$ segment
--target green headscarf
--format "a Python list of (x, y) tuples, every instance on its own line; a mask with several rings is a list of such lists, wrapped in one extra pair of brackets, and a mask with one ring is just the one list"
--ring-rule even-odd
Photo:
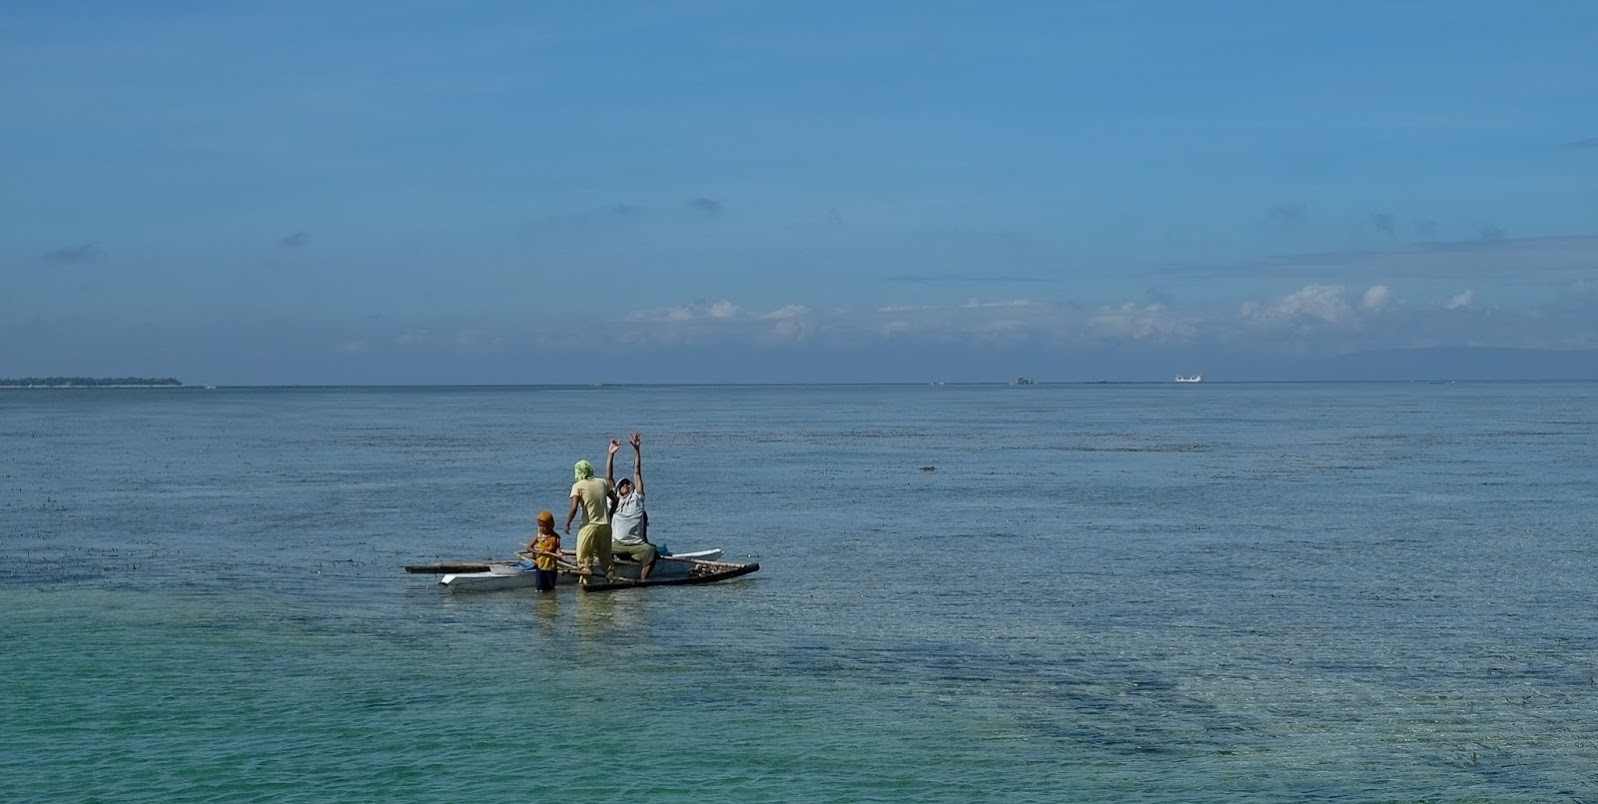
[(574, 469), (576, 480), (580, 481), (594, 477), (594, 470), (592, 465), (587, 459), (583, 459), (576, 462)]

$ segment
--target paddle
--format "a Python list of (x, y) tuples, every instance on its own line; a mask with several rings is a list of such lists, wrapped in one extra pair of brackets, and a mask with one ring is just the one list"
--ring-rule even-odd
[[(557, 570), (567, 572), (573, 574), (580, 574), (579, 567), (574, 561), (566, 558), (575, 554), (571, 551), (562, 551), (562, 553), (556, 560)], [(516, 555), (524, 560), (535, 561), (535, 554), (524, 550), (522, 551), (517, 551)]]

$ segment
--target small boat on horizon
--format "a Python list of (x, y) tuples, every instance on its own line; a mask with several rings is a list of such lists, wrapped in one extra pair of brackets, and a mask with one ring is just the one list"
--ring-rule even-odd
[(1175, 382), (1180, 383), (1199, 383), (1203, 381), (1202, 375), (1195, 374), (1191, 375), (1184, 374), (1180, 374), (1175, 377)]

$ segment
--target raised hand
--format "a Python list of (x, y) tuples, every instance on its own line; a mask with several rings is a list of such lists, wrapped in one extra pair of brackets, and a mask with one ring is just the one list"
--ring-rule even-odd
[(629, 442), (634, 449), (637, 450), (641, 448), (641, 433), (635, 432), (631, 437)]
[[(619, 441), (615, 439), (611, 439), (609, 445), (609, 455), (613, 456), (622, 447)], [(636, 447), (636, 440), (634, 444)]]

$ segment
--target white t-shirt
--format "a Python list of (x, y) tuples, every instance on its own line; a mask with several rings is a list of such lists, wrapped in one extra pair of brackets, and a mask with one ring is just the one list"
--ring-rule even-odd
[(643, 491), (635, 490), (629, 494), (619, 497), (617, 508), (611, 516), (613, 542), (624, 544), (637, 544), (645, 541), (643, 522), (645, 510)]

